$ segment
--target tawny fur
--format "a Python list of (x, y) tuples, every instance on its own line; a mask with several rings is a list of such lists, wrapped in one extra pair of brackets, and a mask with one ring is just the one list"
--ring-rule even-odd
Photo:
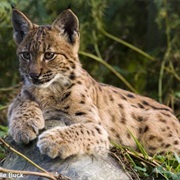
[(64, 120), (63, 118), (69, 119), (71, 125), (63, 127), (56, 127), (46, 131), (39, 135), (37, 145), (42, 153), (48, 154), (52, 159), (58, 156), (65, 158), (74, 154), (103, 154), (107, 152), (110, 145), (109, 140), (136, 149), (136, 144), (131, 135), (132, 133), (146, 149), (149, 154), (169, 152), (180, 152), (180, 124), (170, 108), (151, 99), (108, 85), (102, 84), (97, 82), (82, 68), (78, 58), (79, 38), (78, 19), (71, 10), (63, 11), (57, 18), (51, 26), (39, 26), (34, 24), (22, 13), (14, 8), (12, 18), (14, 30), (14, 38), (17, 45), (17, 54), (19, 58), (20, 72), (24, 83), (21, 91), (9, 108), (9, 131), (15, 141), (19, 143), (27, 143), (37, 137), (40, 129), (44, 129), (45, 120), (54, 119)]

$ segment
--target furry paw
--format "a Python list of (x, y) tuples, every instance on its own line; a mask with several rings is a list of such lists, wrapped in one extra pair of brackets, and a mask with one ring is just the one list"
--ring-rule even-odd
[(20, 99), (17, 104), (17, 105), (14, 103), (13, 102), (9, 108), (8, 116), (9, 124), (9, 132), (10, 134), (17, 143), (23, 143), (27, 144), (31, 141), (35, 139), (39, 133), (39, 130), (44, 128), (44, 120), (43, 115), (41, 110), (36, 103), (37, 102), (29, 101), (28, 100), (20, 103)]
[(104, 156), (107, 152), (109, 148), (108, 134), (107, 133), (101, 126), (92, 124), (74, 124), (74, 125), (63, 127), (56, 127), (51, 129), (44, 132), (39, 136), (37, 145), (40, 150), (41, 154), (46, 154), (52, 158), (58, 157), (59, 156), (63, 159), (67, 158), (68, 156), (81, 154), (98, 155), (103, 155)]
[(69, 148), (68, 141), (64, 139), (63, 140), (63, 136), (61, 137), (58, 135), (59, 131), (56, 132), (55, 130), (56, 128), (50, 130), (48, 130), (44, 132), (38, 137), (38, 141), (37, 146), (42, 154), (46, 154), (50, 157), (54, 159), (55, 158), (59, 156), (63, 159), (64, 159), (72, 154), (67, 153), (69, 152)]
[(15, 119), (10, 123), (9, 127), (9, 131), (15, 142), (16, 141), (18, 143), (23, 143), (27, 144), (31, 141), (35, 139), (39, 133), (39, 130), (44, 128), (44, 121), (37, 118), (38, 119), (32, 118), (27, 120), (23, 117), (22, 116), (21, 121), (19, 121), (20, 117), (19, 119)]

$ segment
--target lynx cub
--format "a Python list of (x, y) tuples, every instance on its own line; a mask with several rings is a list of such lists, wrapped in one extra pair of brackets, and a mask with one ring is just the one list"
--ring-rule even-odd
[[(17, 45), (17, 55), (19, 58), (19, 67), (20, 73), (23, 79), (23, 86), (21, 91), (12, 103), (9, 108), (8, 116), (9, 120), (9, 131), (13, 138), (18, 143), (28, 143), (38, 137), (37, 145), (41, 153), (49, 155), (52, 159), (58, 156), (65, 158), (74, 154), (101, 154), (108, 151), (110, 145), (109, 141), (113, 141), (120, 144), (136, 149), (136, 144), (129, 132), (131, 132), (144, 146), (150, 154), (172, 151), (180, 152), (180, 124), (170, 108), (155, 101), (149, 98), (140, 96), (118, 88), (96, 82), (81, 66), (78, 58), (79, 38), (80, 40), (78, 19), (70, 9), (63, 11), (51, 25), (44, 25), (40, 26), (32, 23), (24, 14), (16, 9), (13, 9), (12, 19), (14, 31), (13, 37)], [(56, 127), (46, 131), (39, 135), (39, 130), (43, 129), (47, 119), (54, 119), (62, 121), (64, 117), (71, 120), (71, 125), (60, 127)]]

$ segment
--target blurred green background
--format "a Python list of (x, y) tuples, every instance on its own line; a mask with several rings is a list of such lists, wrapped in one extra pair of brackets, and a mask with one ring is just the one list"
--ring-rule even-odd
[(175, 110), (176, 115), (180, 118), (180, 1), (176, 0), (65, 0), (0, 0), (0, 124), (6, 123), (6, 116), (7, 106), (19, 90), (20, 86), (19, 84), (20, 80), (18, 70), (18, 62), (15, 51), (16, 47), (12, 37), (11, 10), (11, 3), (29, 17), (34, 23), (41, 24), (51, 24), (62, 10), (66, 9), (70, 6), (78, 17), (80, 22), (81, 43), (79, 56), (84, 68), (98, 81), (106, 83), (144, 95), (155, 99), (169, 106)]

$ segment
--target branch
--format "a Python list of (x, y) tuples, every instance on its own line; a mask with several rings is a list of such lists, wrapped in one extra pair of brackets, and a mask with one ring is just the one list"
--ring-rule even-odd
[(21, 83), (18, 84), (14, 86), (2, 88), (0, 88), (0, 92), (12, 91), (13, 90), (16, 88), (20, 87)]
[(39, 176), (48, 177), (49, 179), (56, 180), (71, 180), (67, 177), (57, 173), (57, 175), (52, 175), (54, 174), (50, 173), (44, 169), (39, 166), (27, 157), (13, 148), (8, 144), (1, 138), (0, 137), (0, 142), (12, 151), (20, 156), (26, 160), (38, 169), (42, 171), (44, 173), (38, 172), (22, 171), (11, 170), (5, 169), (0, 167), (0, 172), (9, 172), (17, 174), (19, 173), (21, 174), (32, 175)]
[(131, 44), (121, 39), (116, 37), (117, 36), (112, 36), (114, 35), (110, 34), (103, 29), (100, 29), (100, 30), (104, 35), (113, 40), (121, 44), (122, 44), (127, 47), (135, 51), (148, 59), (152, 61), (153, 61), (155, 60), (156, 59), (145, 52), (135, 46), (134, 46)]
[(90, 53), (85, 52), (83, 51), (79, 51), (79, 54), (89, 57), (101, 63), (105, 66), (119, 78), (129, 89), (135, 93), (138, 93), (136, 89), (133, 87), (132, 86), (123, 76), (119, 73), (109, 64), (99, 57), (96, 56)]
[(4, 110), (4, 109), (8, 108), (8, 105), (3, 105), (5, 106), (1, 105), (0, 106), (0, 111)]
[[(117, 153), (109, 152), (111, 155), (112, 156), (114, 156), (119, 162), (122, 168), (126, 174), (129, 178), (129, 179), (133, 180), (131, 176), (126, 168), (125, 164), (122, 162), (121, 157), (116, 154)], [(135, 177), (139, 180), (140, 180), (138, 176)], [(134, 173), (135, 175), (137, 174), (135, 173)], [(131, 170), (132, 170), (132, 169), (131, 168)]]
[(112, 142), (112, 145), (116, 148), (122, 151), (120, 152), (123, 152), (123, 155), (125, 155), (129, 157), (129, 155), (139, 160), (140, 163), (141, 161), (155, 168), (155, 167), (159, 167), (161, 166), (161, 162), (153, 157), (152, 157), (148, 155), (145, 158), (145, 155), (141, 153), (135, 151), (124, 146), (121, 146), (116, 144)]
[[(162, 103), (163, 89), (163, 81), (165, 66), (166, 62), (169, 61), (169, 55), (171, 51), (171, 47), (170, 32), (169, 21), (167, 11), (166, 12), (164, 17), (165, 25), (166, 40), (167, 42), (167, 48), (162, 61), (161, 64), (160, 73), (159, 77), (158, 90), (159, 102)], [(166, 9), (167, 3), (167, 1), (165, 0), (163, 1), (164, 7), (162, 8)]]
[(24, 155), (13, 148), (8, 144), (1, 138), (0, 137), (0, 142), (3, 144), (12, 151), (22, 157), (30, 163), (35, 166), (35, 167), (43, 172), (48, 173), (47, 171), (39, 166), (28, 158), (29, 157), (24, 156)]

